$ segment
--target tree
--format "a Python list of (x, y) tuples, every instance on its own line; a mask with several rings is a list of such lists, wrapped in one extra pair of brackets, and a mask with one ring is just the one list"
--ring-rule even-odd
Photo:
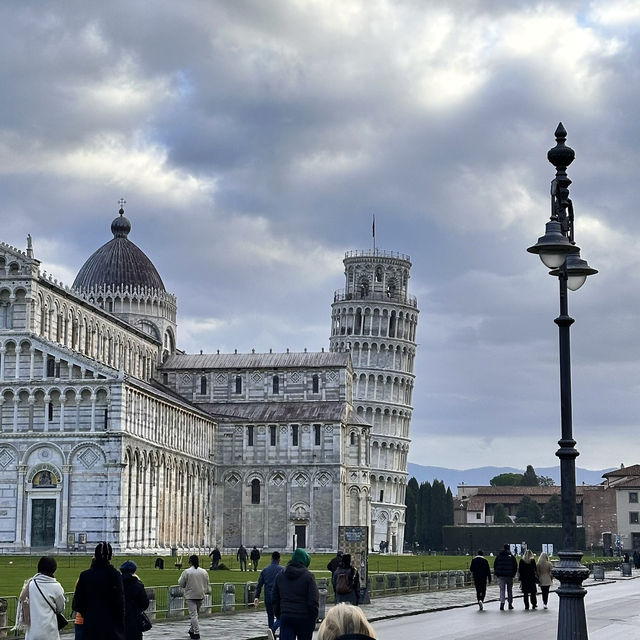
[(419, 486), (417, 481), (413, 476), (407, 484), (405, 499), (406, 510), (405, 521), (405, 541), (412, 546), (417, 539), (417, 506), (419, 490)]
[(547, 503), (543, 507), (542, 514), (543, 521), (546, 523), (562, 523), (562, 504), (560, 496), (556, 494), (551, 497)]
[(512, 520), (507, 514), (506, 507), (500, 503), (495, 505), (494, 512), (494, 524), (512, 524)]
[(522, 481), (523, 475), (516, 473), (503, 473), (493, 477), (490, 481), (490, 486), (520, 486)]
[(526, 469), (522, 477), (521, 486), (539, 486), (539, 481), (534, 469), (532, 465), (527, 465)]
[(529, 496), (524, 496), (518, 506), (516, 513), (516, 523), (540, 523), (542, 519), (542, 511), (539, 505)]
[(539, 486), (555, 486), (555, 482), (553, 478), (552, 477), (540, 475), (538, 478)]

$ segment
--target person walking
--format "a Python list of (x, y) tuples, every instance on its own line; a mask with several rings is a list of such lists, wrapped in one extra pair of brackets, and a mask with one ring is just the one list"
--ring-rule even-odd
[(178, 581), (179, 586), (183, 587), (184, 591), (184, 597), (186, 601), (190, 617), (190, 621), (189, 636), (194, 640), (200, 640), (199, 617), (199, 612), (205, 595), (211, 592), (209, 577), (205, 569), (199, 567), (199, 559), (197, 555), (191, 555), (189, 558), (189, 568), (183, 571)]
[(125, 636), (126, 640), (142, 640), (143, 636), (143, 632), (140, 628), (139, 615), (149, 607), (149, 599), (144, 585), (135, 573), (137, 569), (137, 565), (132, 561), (126, 561), (119, 567), (122, 575), (125, 603)]
[(338, 550), (335, 557), (331, 559), (327, 565), (327, 569), (331, 572), (332, 575), (341, 564), (342, 560), (341, 560), (343, 553), (341, 550)]
[(279, 621), (275, 619), (272, 597), (272, 591), (276, 578), (285, 570), (280, 564), (281, 555), (278, 551), (274, 551), (271, 555), (272, 560), (270, 564), (261, 571), (257, 585), (254, 602), (254, 607), (258, 606), (261, 593), (264, 587), (264, 601), (268, 619), (268, 627), (274, 634), (279, 625)]
[(527, 549), (524, 554), (519, 563), (518, 569), (523, 595), (525, 611), (530, 607), (529, 600), (531, 603), (531, 609), (537, 609), (537, 579), (535, 555), (530, 549)]
[(359, 604), (360, 588), (359, 572), (351, 565), (351, 554), (344, 554), (339, 568), (333, 573), (332, 580), (333, 589), (335, 594), (336, 603), (346, 602), (356, 606)]
[(346, 603), (340, 603), (328, 611), (318, 631), (317, 640), (337, 640), (349, 638), (355, 640), (376, 640), (377, 635), (360, 608), (351, 606)]
[(261, 556), (260, 552), (255, 545), (254, 545), (250, 553), (250, 558), (252, 562), (253, 570), (254, 572), (257, 571), (259, 561)]
[(479, 549), (476, 556), (472, 560), (470, 566), (470, 570), (473, 576), (479, 609), (481, 612), (483, 609), (483, 603), (486, 595), (487, 583), (491, 583), (491, 570), (488, 562), (484, 555), (483, 550)]
[(503, 548), (496, 557), (494, 563), (494, 574), (498, 581), (500, 592), (500, 610), (504, 610), (505, 602), (505, 590), (509, 609), (513, 610), (513, 579), (517, 572), (517, 565), (516, 560), (511, 552), (508, 544), (505, 544)]
[(53, 556), (42, 556), (39, 561), (37, 567), (37, 572), (24, 586), (19, 598), (19, 602), (23, 612), (26, 603), (28, 602), (29, 614), (28, 619), (24, 619), (26, 630), (25, 640), (59, 640), (59, 633), (57, 623), (57, 614), (63, 614), (65, 607), (64, 589), (54, 577), (57, 566), (57, 562)]
[(311, 640), (319, 610), (319, 593), (314, 576), (308, 569), (312, 559), (303, 548), (297, 548), (294, 552), (290, 561), (283, 572), (276, 577), (272, 593), (272, 598), (274, 614), (280, 621), (280, 640)]
[(241, 571), (247, 571), (247, 563), (248, 553), (245, 547), (241, 544), (237, 552), (236, 557), (239, 562)]
[(211, 558), (211, 563), (210, 570), (217, 570), (219, 565), (221, 561), (221, 554), (217, 545), (212, 551), (211, 551), (209, 555)]
[(112, 552), (111, 544), (104, 542), (100, 542), (95, 549), (91, 567), (80, 574), (75, 590), (72, 605), (73, 610), (79, 612), (83, 619), (83, 640), (125, 640), (124, 625), (124, 615), (125, 609), (122, 576), (111, 564)]
[(549, 560), (547, 552), (541, 552), (537, 565), (537, 574), (541, 590), (541, 592), (544, 609), (548, 609), (548, 599), (550, 588), (553, 582), (553, 566)]
[(633, 552), (633, 557), (632, 555), (634, 566), (634, 568), (639, 569), (640, 569), (640, 554), (636, 548)]

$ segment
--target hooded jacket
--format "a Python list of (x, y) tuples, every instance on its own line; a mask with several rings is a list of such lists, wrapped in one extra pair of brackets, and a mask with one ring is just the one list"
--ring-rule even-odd
[(292, 618), (317, 619), (319, 608), (319, 593), (314, 576), (302, 563), (292, 560), (287, 565), (284, 571), (277, 576), (272, 591), (272, 605), (277, 619), (284, 615)]
[(135, 574), (123, 572), (123, 583), (125, 599), (125, 634), (126, 640), (142, 640), (143, 635), (138, 625), (138, 618), (139, 612), (144, 611), (149, 607), (149, 599), (143, 584)]

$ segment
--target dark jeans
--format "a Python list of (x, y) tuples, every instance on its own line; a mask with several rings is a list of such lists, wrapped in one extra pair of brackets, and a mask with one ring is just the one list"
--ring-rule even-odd
[(540, 586), (541, 591), (543, 604), (546, 605), (548, 604), (548, 599), (550, 588), (550, 586), (544, 586)]
[(84, 632), (83, 624), (75, 624), (74, 622), (75, 636), (75, 640), (83, 640), (83, 630)]
[(258, 565), (259, 560), (252, 560), (253, 570), (253, 571), (257, 571)]
[(312, 640), (313, 633), (315, 628), (315, 620), (310, 620), (307, 618), (296, 618), (285, 615), (282, 615), (280, 619), (280, 640), (308, 640)]
[(246, 571), (247, 569), (247, 559), (245, 558), (239, 558), (240, 568), (242, 571)]
[(276, 621), (271, 598), (266, 596), (264, 601), (267, 614), (268, 618), (268, 626), (271, 630), (275, 632), (275, 631), (280, 625), (279, 619)]
[(476, 591), (477, 596), (477, 600), (484, 601), (486, 594), (487, 584), (487, 580), (485, 576), (481, 581), (474, 579), (474, 583)]
[(531, 602), (532, 607), (537, 607), (537, 599), (535, 590), (532, 592), (526, 592), (526, 590), (523, 594), (525, 609), (529, 609), (529, 600), (530, 598)]

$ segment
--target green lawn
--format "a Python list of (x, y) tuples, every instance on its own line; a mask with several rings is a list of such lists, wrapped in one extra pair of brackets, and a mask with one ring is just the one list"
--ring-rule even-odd
[[(400, 556), (371, 554), (369, 558), (369, 572), (408, 572), (468, 569), (471, 560), (470, 556), (411, 556)], [(39, 556), (16, 556), (2, 555), (0, 559), (0, 596), (18, 595), (24, 581), (35, 574)], [(147, 587), (176, 585), (181, 571), (174, 567), (175, 558), (165, 557), (165, 569), (161, 571), (154, 568), (156, 556), (128, 556), (114, 558), (113, 564), (117, 567), (128, 558), (134, 560), (138, 566), (137, 573)], [(80, 572), (89, 567), (91, 556), (57, 556), (58, 566), (56, 577), (66, 591), (73, 591), (76, 580)], [(240, 572), (235, 556), (223, 556), (222, 562), (230, 569), (210, 572), (210, 580), (214, 583), (241, 583), (258, 580), (258, 572)], [(334, 554), (312, 554), (311, 570), (320, 578), (330, 576), (325, 567)], [(259, 564), (259, 570), (265, 567), (270, 561), (270, 554), (265, 553)], [(583, 561), (596, 562), (611, 559), (586, 556)], [(208, 568), (210, 563), (208, 556), (201, 556), (201, 566)], [(283, 565), (290, 559), (290, 554), (283, 554), (281, 561)], [(182, 568), (186, 568), (186, 561)]]

